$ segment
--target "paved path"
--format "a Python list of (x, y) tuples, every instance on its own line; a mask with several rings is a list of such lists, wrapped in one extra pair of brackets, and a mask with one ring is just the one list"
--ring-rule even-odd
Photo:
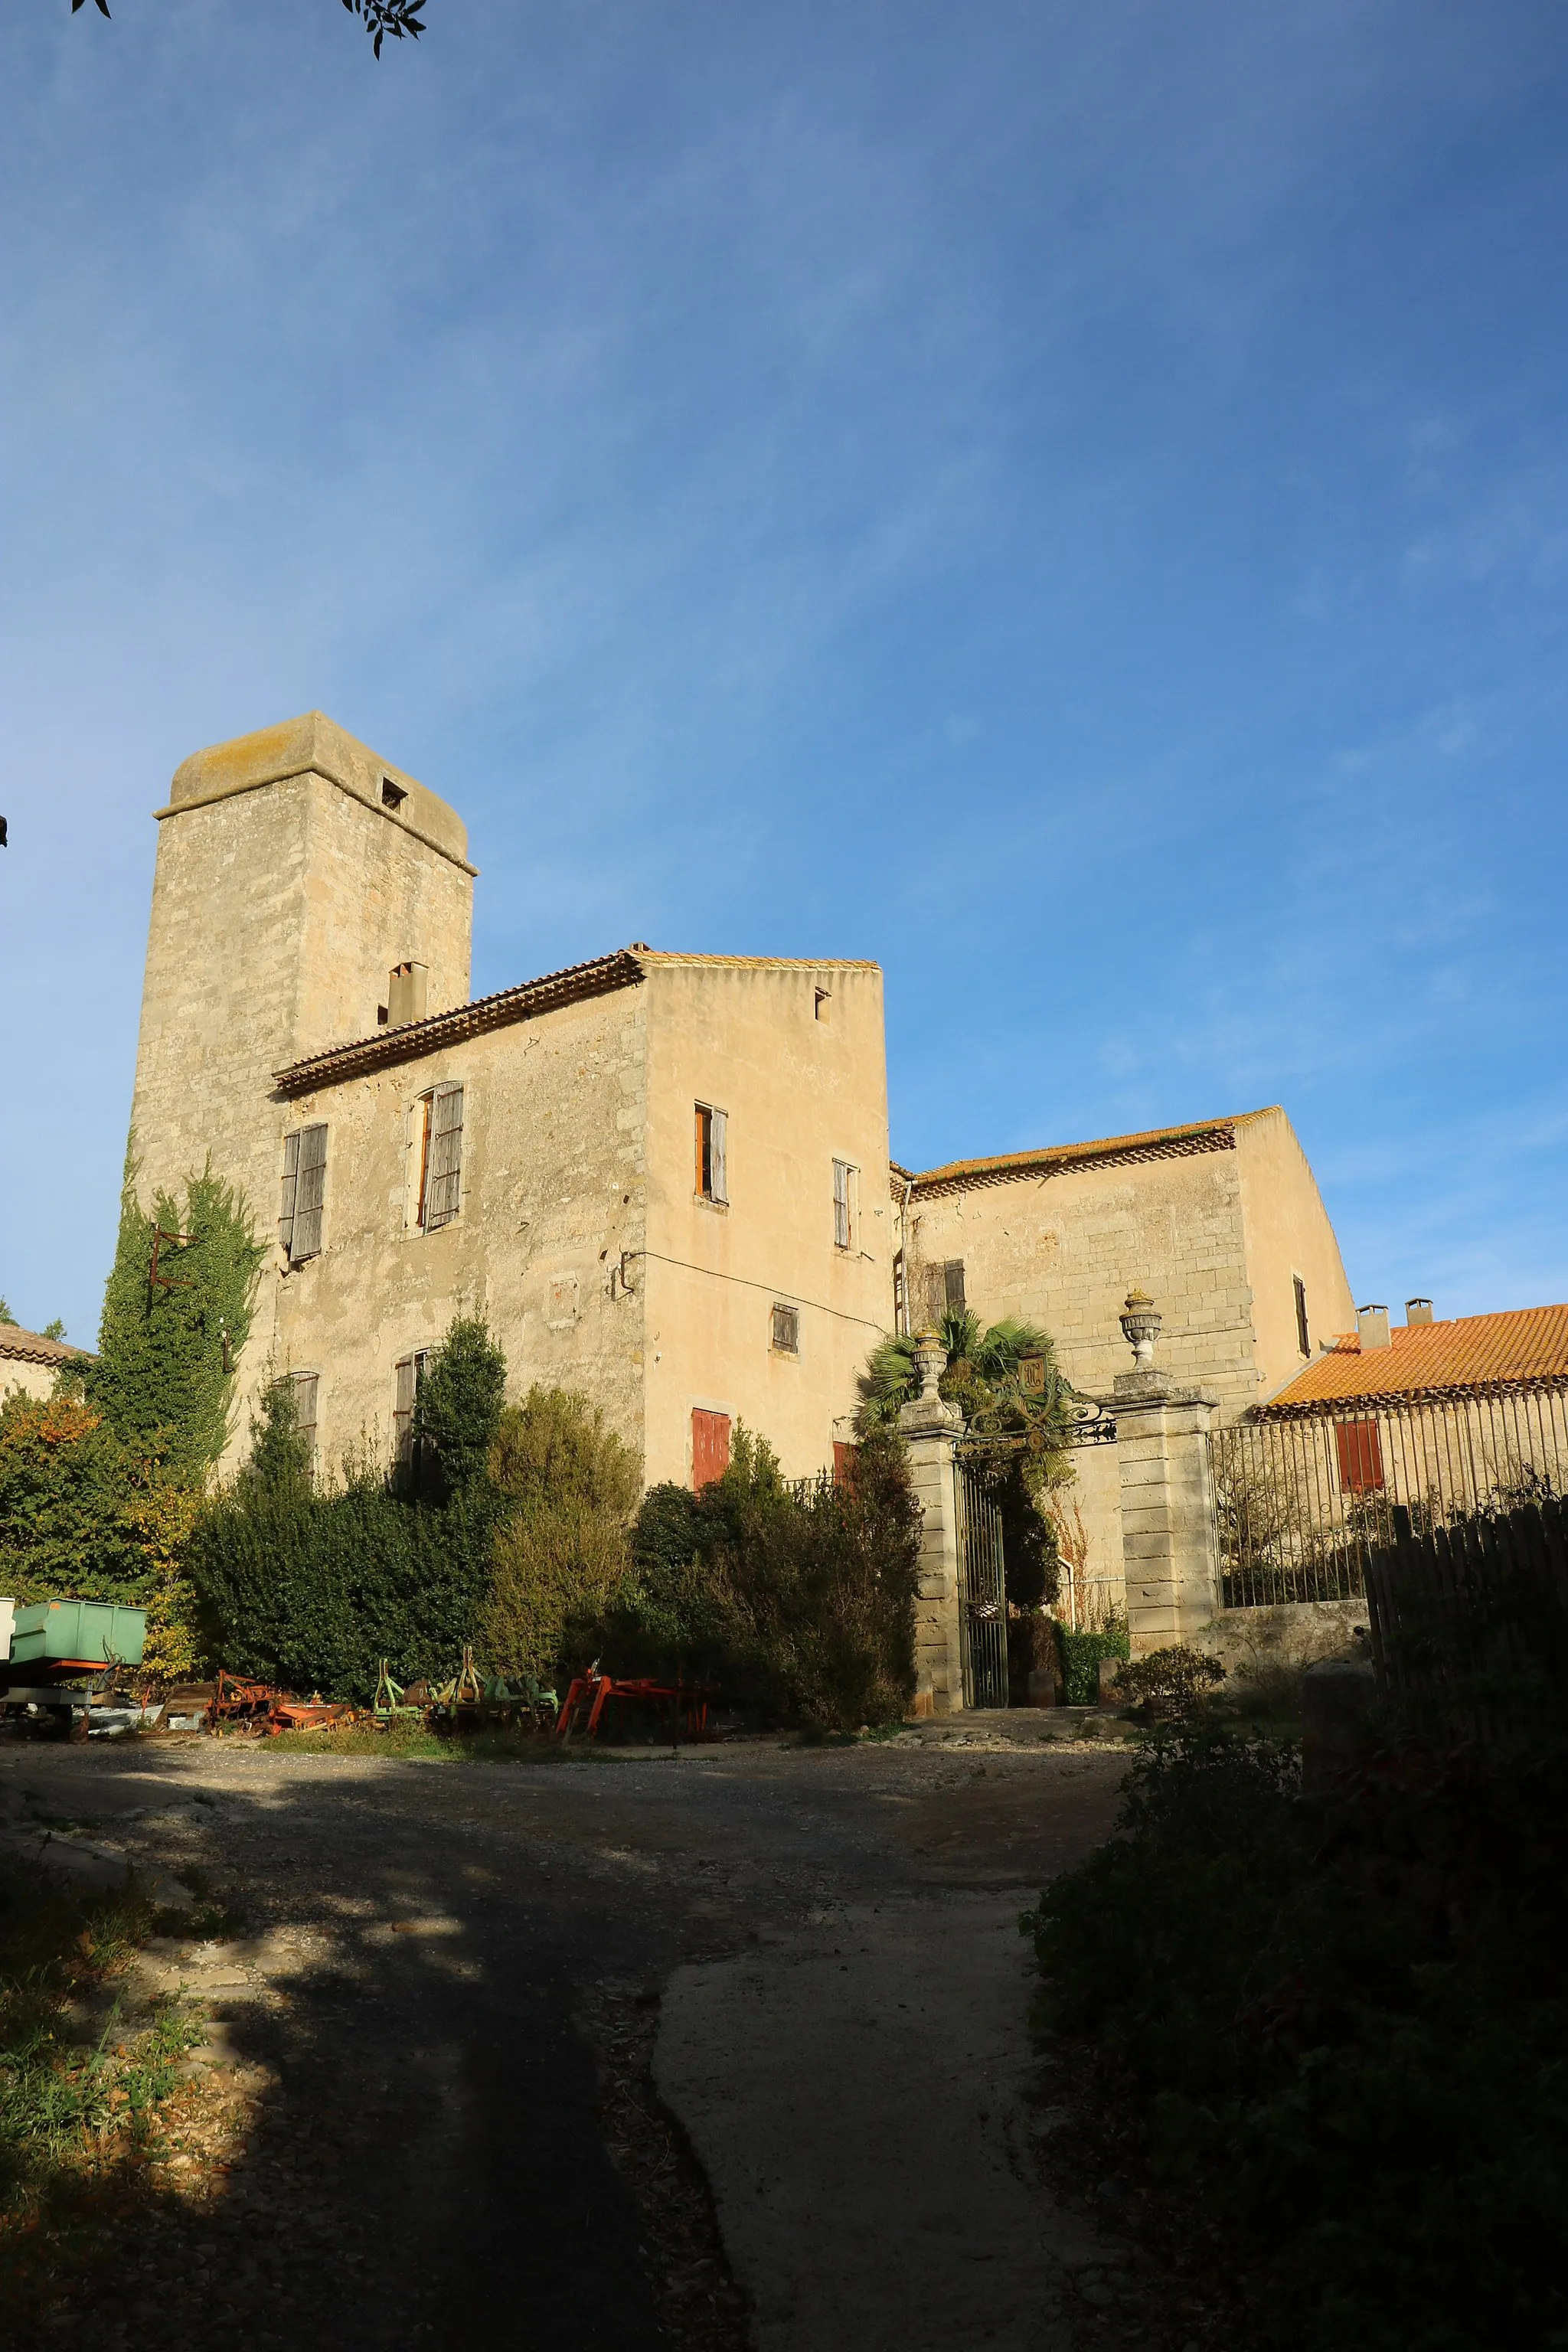
[[(139, 2303), (136, 2277), (120, 2281), (120, 2315), (94, 2315), (94, 2345), (138, 2344), (154, 2309), (191, 2349), (233, 2342), (237, 2323), (287, 2342), (308, 2321), (320, 2346), (388, 2346), (448, 2331), (452, 2311), (499, 2346), (555, 2337), (634, 2352), (662, 2340), (637, 2205), (604, 2152), (596, 2056), (581, 2021), (605, 1987), (664, 2005), (658, 2077), (709, 2168), (731, 2263), (753, 2301), (757, 2352), (955, 2342), (973, 2296), (999, 2321), (965, 2333), (1010, 2346), (1065, 2344), (1046, 2255), (1083, 2256), (1042, 2197), (1017, 2144), (1025, 1990), (1011, 1915), (1050, 1873), (1090, 1849), (1108, 1827), (1125, 1759), (1114, 1753), (874, 1745), (814, 1750), (759, 1744), (667, 1756), (487, 1764), (305, 1755), (197, 1740), (0, 1748), (0, 1826), (50, 1822), (165, 1873), (197, 1866), (243, 1906), (247, 1930), (237, 1945), (163, 1955), (169, 1981), (206, 1974), (218, 2052), (266, 2072), (265, 2110), (206, 2247), (182, 2259), (201, 2292)], [(869, 2229), (877, 2263), (851, 2259)]]

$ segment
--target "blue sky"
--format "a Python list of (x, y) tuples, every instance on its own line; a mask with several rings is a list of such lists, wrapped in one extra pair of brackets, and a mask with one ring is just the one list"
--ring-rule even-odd
[(1563, 751), (1568, 571), (1568, 14), (1556, 0), (1311, 0), (1310, 5), (802, 0), (428, 0), (426, 37), (374, 59), (338, 0), (115, 0), (112, 23), (57, 0), (13, 0), (0, 22), (3, 366), (0, 956), (10, 1086), (0, 1287), (21, 1319), (94, 1335), (123, 1150), (158, 803), (191, 749), (318, 706), (459, 806), (478, 860), (477, 992), (639, 938), (671, 948), (878, 957), (887, 969), (893, 1150), (916, 1165), (1284, 1102), (1320, 1175), (1357, 1295), (1468, 1313), (1567, 1298)]

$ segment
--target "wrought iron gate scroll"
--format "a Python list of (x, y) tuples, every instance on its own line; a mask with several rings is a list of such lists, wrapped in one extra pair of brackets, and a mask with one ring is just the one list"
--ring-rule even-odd
[(981, 1467), (960, 1455), (955, 1464), (959, 1571), (960, 1641), (964, 1706), (968, 1708), (1006, 1708), (1008, 1702), (1007, 1620), (1003, 1533), (1000, 1508)]

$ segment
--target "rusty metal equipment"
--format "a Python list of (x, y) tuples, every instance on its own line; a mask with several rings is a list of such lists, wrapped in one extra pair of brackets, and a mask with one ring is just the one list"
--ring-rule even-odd
[(317, 1693), (306, 1701), (261, 1682), (240, 1677), (220, 1669), (207, 1711), (207, 1728), (216, 1734), (226, 1728), (267, 1738), (289, 1730), (321, 1730), (353, 1722), (356, 1710), (346, 1703), (323, 1701)]
[(556, 1736), (566, 1743), (579, 1728), (586, 1738), (595, 1738), (613, 1722), (618, 1727), (624, 1723), (626, 1707), (651, 1709), (661, 1725), (668, 1718), (671, 1740), (703, 1741), (712, 1737), (708, 1728), (708, 1708), (714, 1693), (711, 1685), (686, 1682), (680, 1678), (666, 1683), (651, 1677), (618, 1678), (593, 1668), (574, 1679), (556, 1722)]

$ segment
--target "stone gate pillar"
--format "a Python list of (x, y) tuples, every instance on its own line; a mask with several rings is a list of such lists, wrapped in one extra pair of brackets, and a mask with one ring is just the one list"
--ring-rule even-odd
[(908, 1452), (912, 1485), (923, 1516), (916, 1603), (916, 1716), (942, 1715), (963, 1708), (960, 1632), (956, 1444), (965, 1424), (960, 1410), (940, 1399), (937, 1384), (947, 1357), (939, 1335), (928, 1328), (916, 1335), (914, 1353), (921, 1384), (918, 1396), (900, 1411), (899, 1426)]
[(1215, 1520), (1208, 1436), (1217, 1399), (1202, 1390), (1183, 1390), (1152, 1362), (1163, 1319), (1152, 1300), (1136, 1284), (1126, 1298), (1120, 1323), (1133, 1351), (1135, 1370), (1114, 1381), (1127, 1614), (1133, 1657), (1173, 1643), (1195, 1643), (1218, 1612)]
[(1181, 1391), (1169, 1375), (1149, 1369), (1117, 1377), (1114, 1382), (1127, 1613), (1133, 1657), (1173, 1643), (1194, 1643), (1217, 1612), (1213, 1496), (1207, 1440), (1217, 1399), (1204, 1391)]

